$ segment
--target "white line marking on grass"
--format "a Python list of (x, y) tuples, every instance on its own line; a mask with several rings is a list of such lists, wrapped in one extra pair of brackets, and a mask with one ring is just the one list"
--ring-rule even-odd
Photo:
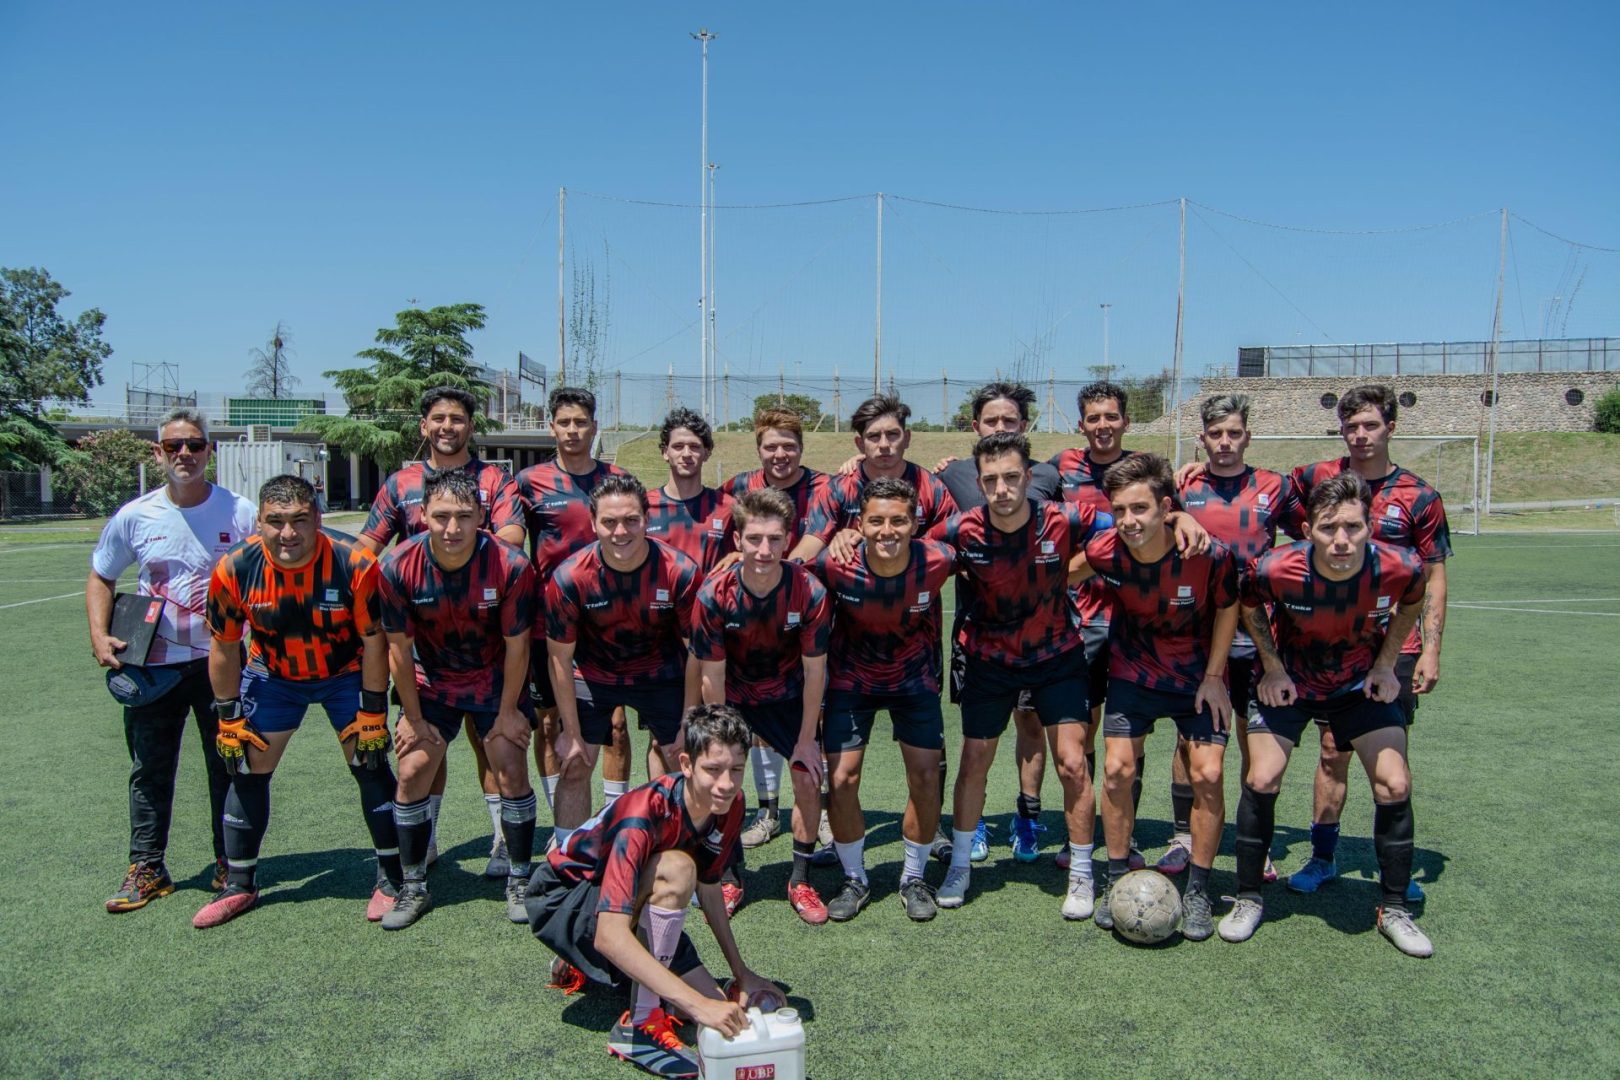
[(0, 605), (1, 610), (58, 600), (66, 598), (84, 596), (84, 590), (55, 596), (11, 603)]
[(33, 544), (25, 543), (6, 545), (0, 539), (0, 554), (14, 554), (24, 552), (71, 548), (84, 549), (91, 541)]
[(1620, 612), (1600, 612), (1534, 608), (1506, 607), (1491, 605), (1463, 604), (1453, 602), (1448, 605), (1452, 608), (1497, 612), (1502, 613), (1534, 613), (1573, 616), (1604, 617), (1620, 618)]
[(1487, 605), (1541, 603), (1599, 603), (1620, 601), (1620, 596), (1612, 597), (1578, 598), (1499, 599), (1473, 599), (1448, 601), (1453, 604), (1482, 605)]
[(25, 579), (0, 579), (0, 586), (22, 584), (53, 583), (78, 583), (82, 578), (74, 577), (72, 578), (47, 578)]

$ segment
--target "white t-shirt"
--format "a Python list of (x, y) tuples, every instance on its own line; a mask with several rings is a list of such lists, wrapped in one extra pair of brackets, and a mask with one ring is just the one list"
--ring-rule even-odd
[(210, 639), (206, 618), (206, 602), (212, 570), (222, 555), (238, 542), (256, 532), (256, 509), (251, 502), (215, 484), (206, 500), (192, 508), (177, 507), (161, 487), (122, 506), (108, 522), (90, 559), (92, 571), (105, 579), (114, 580), (133, 563), (139, 566), (139, 594), (163, 597), (168, 601), (147, 660), (148, 665), (177, 664), (207, 657)]

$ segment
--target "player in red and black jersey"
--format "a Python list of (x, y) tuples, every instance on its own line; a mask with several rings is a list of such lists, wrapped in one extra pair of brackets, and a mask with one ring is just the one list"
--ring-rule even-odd
[[(386, 698), (389, 663), (378, 615), (376, 558), (360, 544), (332, 539), (320, 530), (321, 515), (313, 487), (302, 478), (284, 474), (265, 483), (259, 491), (258, 534), (237, 544), (215, 566), (209, 586), (206, 613), (212, 639), (208, 665), (220, 727), (216, 746), (233, 771), (223, 816), (227, 864), (226, 888), (192, 920), (196, 928), (214, 927), (250, 909), (257, 902), (256, 867), (269, 820), (271, 776), (310, 705), (322, 705), (360, 790), (362, 811), (380, 867), (366, 918), (376, 922), (391, 905), (401, 881), (397, 836), (391, 812), (395, 781), (387, 762)], [(252, 630), (248, 664), (243, 668), (241, 642), (246, 631)]]
[(613, 711), (634, 708), (642, 725), (653, 733), (647, 759), (651, 776), (676, 768), (682, 708), (697, 701), (697, 672), (688, 652), (693, 602), (701, 577), (695, 563), (680, 551), (646, 537), (647, 494), (639, 481), (628, 475), (605, 478), (591, 494), (592, 516), (598, 540), (569, 557), (553, 570), (544, 595), (548, 656), (561, 729), (556, 747), (562, 772), (554, 802), (558, 845), (589, 815), (589, 779), (599, 747), (609, 744)]
[(1264, 859), (1273, 839), (1275, 803), (1291, 751), (1312, 719), (1326, 723), (1336, 744), (1353, 749), (1367, 771), (1375, 802), (1374, 835), (1382, 895), (1377, 921), (1382, 933), (1407, 955), (1428, 956), (1434, 947), (1412, 920), (1406, 906), (1414, 837), (1406, 747), (1407, 713), (1399, 706), (1400, 682), (1395, 670), (1401, 642), (1418, 620), (1425, 589), (1422, 559), (1409, 550), (1369, 541), (1372, 495), (1364, 479), (1350, 471), (1316, 485), (1307, 502), (1307, 540), (1262, 555), (1252, 566), (1243, 583), (1243, 619), (1257, 647), (1265, 672), (1257, 686), (1258, 708), (1249, 725), (1249, 766), (1237, 814), (1237, 902), (1219, 925), (1222, 939), (1239, 942), (1253, 935), (1262, 918), (1261, 885)]
[[(745, 1007), (753, 1002), (769, 1009), (784, 1001), (780, 989), (748, 968), (737, 947), (717, 882), (739, 842), (743, 813), (740, 793), (749, 736), (745, 720), (725, 705), (701, 705), (686, 712), (678, 769), (630, 792), (578, 830), (536, 869), (528, 900), (531, 925), (537, 938), (555, 953), (551, 985), (571, 993), (590, 982), (609, 985), (631, 984), (632, 1004), (612, 1030), (609, 1047), (614, 1054), (659, 1077), (696, 1077), (697, 1058), (678, 1038), (670, 1010), (731, 1037), (746, 1029)], [(733, 975), (731, 1001), (699, 959), (683, 927), (694, 894)]]
[(809, 924), (823, 924), (829, 915), (807, 874), (815, 848), (822, 767), (818, 730), (826, 681), (826, 654), (833, 615), (826, 588), (801, 565), (782, 562), (795, 509), (783, 492), (770, 488), (745, 493), (734, 506), (735, 542), (743, 558), (739, 564), (706, 578), (695, 601), (691, 647), (700, 667), (702, 697), (707, 704), (732, 704), (744, 717), (756, 737), (794, 765), (793, 868), (786, 891), (793, 909)]
[(395, 806), (404, 881), (393, 909), (382, 918), (385, 929), (402, 929), (418, 920), (432, 904), (426, 886), (426, 855), (431, 832), (429, 790), (448, 746), (468, 714), (482, 738), (500, 790), (502, 835), (508, 851), (507, 914), (514, 921), (527, 921), (522, 905), (534, 840), (536, 801), (528, 778), (525, 755), (534, 725), (527, 694), (529, 636), (534, 615), (533, 571), (522, 551), (477, 528), (481, 512), (473, 479), (462, 471), (446, 471), (427, 480), (423, 505), (429, 531), (391, 550), (381, 562), (381, 618), (389, 640), (390, 664), (402, 708), (396, 731), (400, 768)]
[(735, 550), (731, 522), (733, 497), (702, 484), (702, 470), (715, 446), (711, 426), (696, 412), (681, 406), (667, 415), (660, 434), (660, 451), (669, 467), (670, 479), (664, 486), (649, 491), (648, 536), (678, 549), (694, 560), (705, 575), (714, 569), (724, 555)]
[(900, 895), (912, 919), (933, 918), (934, 899), (922, 876), (941, 813), (939, 764), (943, 750), (943, 718), (941, 708), (941, 591), (956, 569), (955, 552), (938, 542), (916, 539), (917, 493), (905, 481), (881, 476), (864, 485), (859, 522), (861, 539), (845, 562), (824, 551), (813, 567), (832, 595), (835, 613), (828, 660), (829, 682), (823, 724), (823, 744), (830, 770), (830, 820), (835, 850), (846, 876), (843, 889), (828, 906), (831, 918), (850, 919), (867, 903), (870, 891), (864, 864), (864, 820), (859, 797), (861, 769), (877, 711), (888, 711), (905, 765), (909, 796), (901, 825), (905, 849)]
[[(429, 451), (426, 461), (410, 461), (388, 477), (374, 501), (358, 542), (378, 555), (392, 542), (401, 542), (427, 531), (422, 501), (427, 478), (446, 470), (464, 470), (474, 479), (483, 516), (479, 527), (514, 545), (522, 546), (525, 534), (522, 506), (514, 480), (501, 468), (478, 458), (470, 449), (477, 412), (477, 399), (465, 390), (447, 386), (429, 388), (421, 397), (419, 432)], [(492, 827), (491, 855), (485, 876), (505, 878), (509, 866), (501, 842), (499, 787), (475, 728), (468, 719), (465, 728), (476, 762)], [(439, 803), (448, 778), (443, 764), (433, 784), (430, 804), (436, 832)], [(430, 862), (436, 855), (436, 844), (430, 844)]]
[(974, 834), (959, 825), (981, 819), (986, 779), (1001, 735), (1024, 692), (1048, 735), (1062, 785), (1069, 840), (1081, 857), (1071, 859), (1071, 866), (1087, 871), (1085, 893), (1089, 900), (1089, 853), (1094, 826), (1092, 796), (1085, 758), (1085, 728), (1089, 720), (1083, 645), (1071, 624), (1067, 590), (1071, 572), (1083, 562), (1083, 544), (1111, 519), (1087, 506), (1030, 500), (1031, 465), (1027, 438), (1011, 432), (985, 436), (975, 445), (974, 456), (986, 505), (953, 517), (929, 530), (929, 538), (940, 540), (953, 551), (960, 578), (968, 583), (957, 594), (965, 610), (955, 633), (965, 658), (960, 697), (964, 741), (955, 790), (951, 865), (937, 897), (941, 906), (956, 907), (965, 902)]
[(1188, 746), (1194, 802), (1191, 824), (1192, 854), (1183, 933), (1190, 940), (1205, 940), (1214, 930), (1207, 884), (1224, 823), (1222, 763), (1231, 713), (1225, 669), (1239, 614), (1237, 560), (1217, 541), (1201, 554), (1180, 555), (1168, 523), (1174, 487), (1170, 464), (1159, 455), (1137, 454), (1109, 469), (1105, 484), (1111, 499), (1115, 528), (1089, 541), (1084, 555), (1111, 601), (1110, 680), (1105, 709), (1104, 829), (1108, 848), (1109, 879), (1096, 903), (1096, 921), (1103, 928), (1112, 928), (1111, 885), (1128, 871), (1143, 743), (1159, 718), (1170, 717)]

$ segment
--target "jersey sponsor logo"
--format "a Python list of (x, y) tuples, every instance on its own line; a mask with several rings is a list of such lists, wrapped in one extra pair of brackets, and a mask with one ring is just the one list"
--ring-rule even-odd
[(565, 497), (554, 497), (543, 500), (541, 504), (544, 509), (557, 509), (565, 507), (569, 504), (570, 500)]
[(587, 602), (585, 606), (587, 610), (596, 610), (606, 608), (610, 606), (611, 600), (604, 599), (599, 601)]
[(218, 535), (218, 539), (220, 543), (225, 544), (231, 543), (231, 535), (227, 532), (221, 531)]
[(437, 598), (430, 594), (430, 595), (415, 597), (412, 598), (412, 603), (420, 605), (430, 605), (435, 603)]
[(787, 615), (787, 626), (791, 628), (800, 624), (801, 620), (801, 613), (797, 612), (789, 612)]
[(1260, 507), (1268, 507), (1270, 503), (1270, 498), (1269, 493), (1261, 492), (1257, 496), (1257, 501)]
[(768, 1064), (738, 1066), (735, 1070), (734, 1080), (775, 1080), (776, 1074), (776, 1068), (774, 1064)]
[(487, 587), (482, 590), (484, 600), (494, 600), (498, 598), (498, 589)]
[(851, 605), (861, 605), (862, 599), (858, 594), (849, 594), (840, 592), (838, 595), (840, 600)]
[(339, 599), (339, 590), (335, 589), (326, 589), (324, 592), (324, 598), (326, 602), (337, 602)]
[(1310, 613), (1315, 609), (1312, 605), (1285, 602), (1283, 605), (1287, 610), (1304, 613)]
[(249, 606), (251, 610), (263, 610), (273, 608), (275, 604), (268, 602), (251, 602)]
[(667, 602), (669, 599), (669, 591), (666, 589), (656, 589), (654, 596), (655, 601)]
[(1123, 578), (1112, 576), (1108, 574), (1099, 572), (1097, 576), (1101, 578), (1110, 585), (1118, 588), (1123, 586)]
[(162, 609), (162, 605), (160, 601), (153, 601), (149, 606), (144, 617), (144, 622), (149, 623), (154, 623), (157, 619)]

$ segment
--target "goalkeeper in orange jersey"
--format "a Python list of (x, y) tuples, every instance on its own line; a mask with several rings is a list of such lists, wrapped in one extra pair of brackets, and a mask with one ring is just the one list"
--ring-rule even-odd
[[(390, 909), (402, 879), (393, 805), (396, 781), (387, 761), (386, 695), (388, 680), (387, 648), (378, 613), (378, 568), (375, 556), (359, 543), (323, 532), (314, 489), (299, 476), (281, 475), (265, 483), (259, 492), (258, 533), (234, 546), (215, 567), (208, 591), (207, 619), (212, 638), (208, 667), (219, 721), (217, 748), (233, 777), (223, 813), (227, 869), (226, 887), (193, 918), (197, 929), (217, 926), (251, 909), (257, 901), (256, 865), (268, 822), (271, 775), (310, 705), (320, 704), (337, 733), (345, 759), (359, 787), (363, 814), (377, 855), (379, 874), (366, 914), (374, 922)], [(245, 670), (240, 643), (246, 630), (252, 630)]]

